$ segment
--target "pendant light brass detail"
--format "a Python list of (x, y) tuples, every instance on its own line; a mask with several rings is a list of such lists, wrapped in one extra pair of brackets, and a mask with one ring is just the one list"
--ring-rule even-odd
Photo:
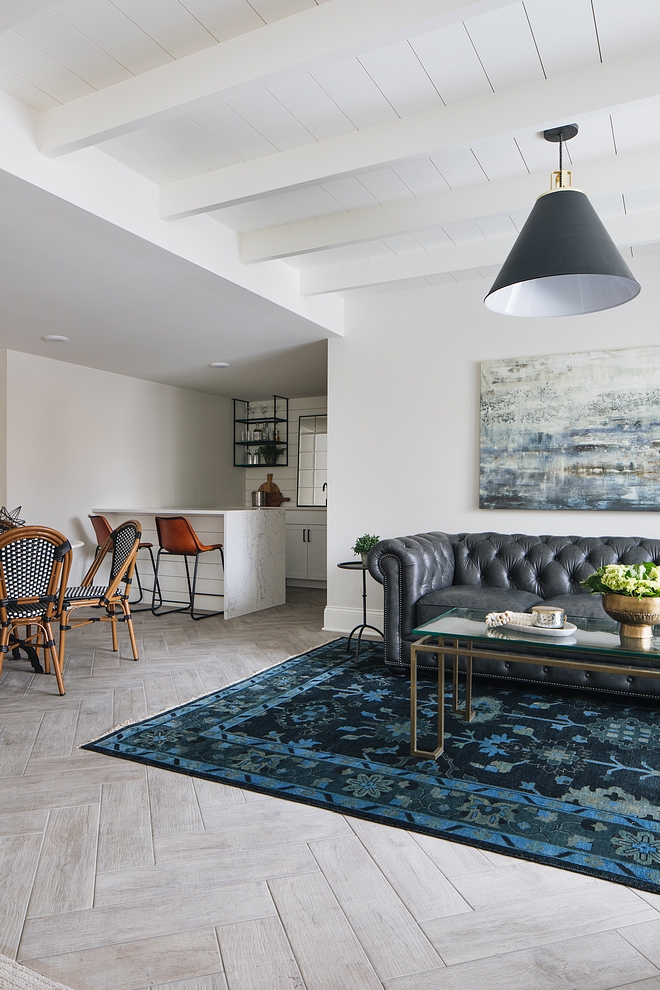
[(551, 174), (551, 182), (550, 191), (554, 191), (557, 189), (572, 187), (572, 170), (561, 170), (553, 171)]

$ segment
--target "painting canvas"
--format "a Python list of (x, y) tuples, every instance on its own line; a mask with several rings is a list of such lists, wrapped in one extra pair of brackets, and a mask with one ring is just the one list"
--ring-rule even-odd
[(481, 364), (481, 421), (480, 508), (657, 511), (660, 507), (660, 346), (490, 361)]

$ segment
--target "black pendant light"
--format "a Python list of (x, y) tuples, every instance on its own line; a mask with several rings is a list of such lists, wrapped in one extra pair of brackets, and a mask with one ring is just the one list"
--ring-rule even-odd
[(484, 302), (489, 309), (505, 315), (532, 317), (551, 317), (577, 315), (604, 310), (624, 304), (638, 295), (641, 287), (635, 279), (585, 194), (571, 187), (572, 173), (562, 169), (563, 142), (577, 135), (578, 125), (570, 124), (544, 131), (545, 140), (559, 143), (559, 171), (552, 174), (553, 188), (539, 197)]

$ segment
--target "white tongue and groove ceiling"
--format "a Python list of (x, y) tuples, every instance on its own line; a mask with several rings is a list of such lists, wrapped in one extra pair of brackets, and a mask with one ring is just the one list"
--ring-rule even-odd
[(53, 158), (93, 145), (161, 187), (161, 215), (167, 224), (203, 212), (238, 233), (242, 263), (256, 264), (280, 257), (300, 271), (300, 294), (375, 292), (477, 278), (492, 279), (557, 161), (557, 147), (542, 141), (542, 129), (575, 120), (581, 132), (565, 149), (575, 186), (585, 190), (634, 269), (634, 255), (653, 251), (660, 242), (660, 0), (482, 0), (473, 4), (446, 0), (71, 0), (51, 5), (35, 0), (7, 0), (0, 33), (0, 87), (41, 114), (42, 152)]

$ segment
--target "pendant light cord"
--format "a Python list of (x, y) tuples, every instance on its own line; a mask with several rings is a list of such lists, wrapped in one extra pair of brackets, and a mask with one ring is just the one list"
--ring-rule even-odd
[(560, 136), (559, 145), (559, 187), (563, 189), (563, 141)]

